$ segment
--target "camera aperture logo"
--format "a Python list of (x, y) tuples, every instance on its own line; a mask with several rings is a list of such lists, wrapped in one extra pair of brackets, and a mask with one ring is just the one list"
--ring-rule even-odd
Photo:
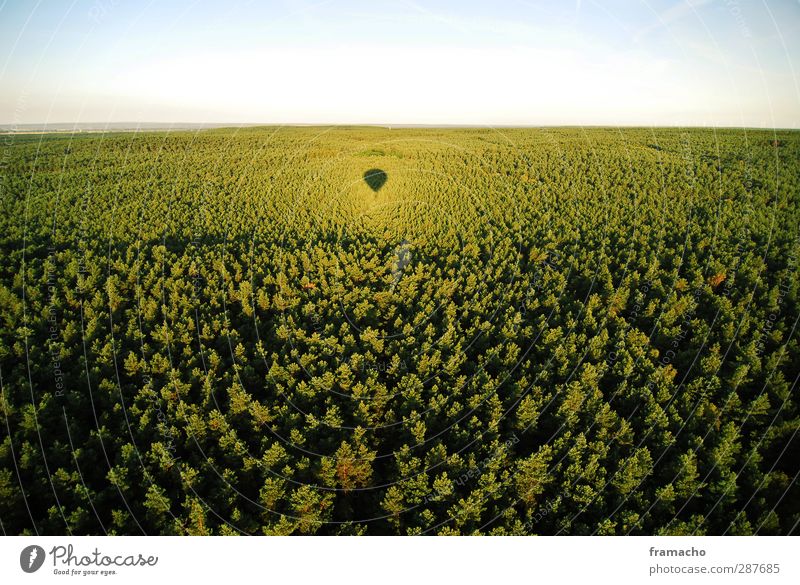
[(44, 550), (41, 546), (35, 545), (29, 545), (23, 549), (20, 555), (20, 565), (23, 571), (27, 573), (34, 573), (43, 565), (46, 555)]
[(41, 546), (33, 545), (25, 547), (20, 554), (20, 568), (27, 573), (33, 573), (40, 569), (48, 556), (52, 559), (53, 573), (57, 575), (88, 576), (100, 575), (107, 576), (118, 574), (117, 567), (151, 567), (157, 565), (159, 558), (155, 556), (146, 556), (142, 554), (105, 554), (96, 547), (91, 551), (85, 554), (81, 553), (77, 554), (72, 544), (66, 546), (56, 545), (47, 554)]

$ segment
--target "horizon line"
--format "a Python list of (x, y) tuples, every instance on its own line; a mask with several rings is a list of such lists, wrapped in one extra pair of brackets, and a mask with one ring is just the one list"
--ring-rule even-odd
[(10, 135), (17, 134), (31, 134), (101, 132), (110, 130), (134, 132), (143, 131), (161, 131), (195, 129), (254, 128), (263, 127), (277, 128), (286, 127), (380, 128), (410, 128), (491, 129), (495, 128), (510, 129), (562, 128), (592, 128), (663, 129), (750, 130), (795, 131), (800, 130), (800, 126), (791, 127), (785, 126), (751, 126), (680, 124), (658, 124), (654, 125), (632, 124), (578, 124), (574, 123), (556, 124), (485, 124), (477, 123), (465, 124), (435, 123), (370, 123), (348, 122), (338, 123), (328, 122), (135, 122), (122, 121), (101, 123), (97, 122), (76, 123), (70, 122), (36, 123), (12, 123), (0, 124), (0, 134)]

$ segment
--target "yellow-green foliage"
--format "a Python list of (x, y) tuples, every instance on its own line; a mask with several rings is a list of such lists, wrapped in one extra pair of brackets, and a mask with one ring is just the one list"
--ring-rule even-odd
[(0, 206), (0, 410), (0, 517), (5, 533), (322, 534), (520, 534), (787, 533), (798, 521), (797, 381), (800, 353), (796, 339), (800, 134), (756, 131), (656, 129), (502, 129), (257, 128), (182, 132), (7, 137), (3, 147)]

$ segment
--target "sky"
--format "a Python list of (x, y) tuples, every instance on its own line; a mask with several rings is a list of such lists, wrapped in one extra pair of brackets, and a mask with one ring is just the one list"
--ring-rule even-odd
[(548, 125), (800, 127), (800, 0), (484, 0), (246, 1), (0, 0), (0, 124), (229, 123)]

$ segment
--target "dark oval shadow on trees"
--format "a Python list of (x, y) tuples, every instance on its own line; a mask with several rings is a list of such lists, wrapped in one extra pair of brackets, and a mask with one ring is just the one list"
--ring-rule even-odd
[(386, 182), (388, 177), (387, 173), (381, 169), (374, 168), (366, 171), (364, 174), (364, 180), (373, 191), (376, 192), (380, 190)]

